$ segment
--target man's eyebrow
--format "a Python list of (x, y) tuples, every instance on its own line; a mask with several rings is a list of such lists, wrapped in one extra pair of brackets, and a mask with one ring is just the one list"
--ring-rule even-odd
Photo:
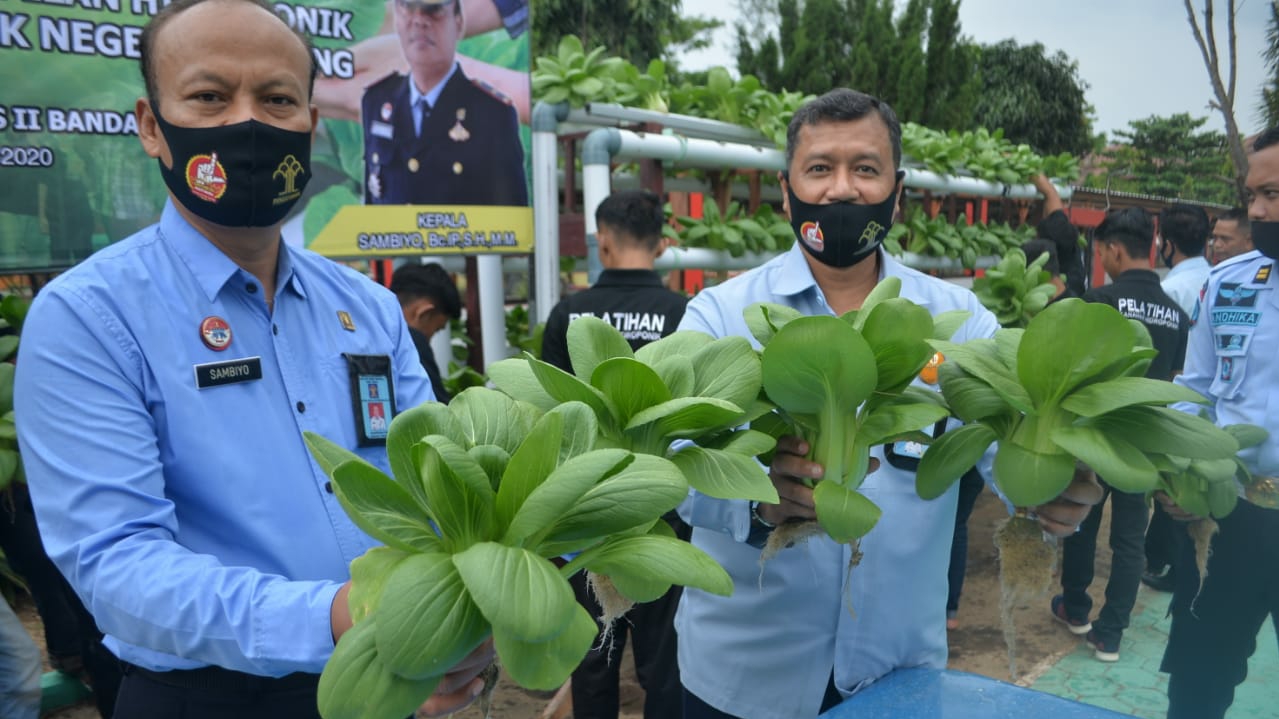
[[(881, 154), (872, 150), (860, 152), (848, 159), (853, 163), (869, 161), (878, 163), (882, 163), (883, 159)], [(815, 151), (809, 154), (805, 154), (802, 158), (803, 162), (808, 163), (815, 161), (833, 162), (836, 158), (832, 153), (823, 151)]]

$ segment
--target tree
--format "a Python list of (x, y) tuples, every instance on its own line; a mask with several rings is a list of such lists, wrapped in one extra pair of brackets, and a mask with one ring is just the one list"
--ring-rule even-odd
[[(769, 91), (789, 90), (820, 94), (836, 86), (848, 86), (876, 96), (892, 105), (903, 120), (925, 123), (938, 129), (969, 129), (979, 83), (977, 79), (977, 50), (961, 37), (958, 16), (959, 0), (909, 0), (898, 18), (894, 21), (895, 2), (891, 0), (772, 0), (778, 31), (775, 37), (752, 16), (737, 25), (739, 73), (755, 75)], [(762, 5), (770, 0), (739, 0), (743, 7)]]
[(1235, 198), (1231, 166), (1225, 155), (1226, 137), (1221, 132), (1201, 130), (1208, 118), (1194, 118), (1185, 112), (1167, 117), (1156, 116), (1130, 122), (1129, 129), (1115, 132), (1125, 142), (1107, 151), (1108, 158), (1102, 161), (1103, 173), (1086, 178), (1087, 186), (1172, 198), (1233, 205)]
[(1022, 46), (1010, 39), (982, 48), (980, 61), (982, 89), (976, 103), (974, 124), (991, 129), (1002, 128), (1006, 138), (1015, 143), (1025, 143), (1041, 154), (1070, 153), (1081, 156), (1093, 147), (1085, 95), (1088, 85), (1079, 75), (1077, 63), (1060, 51), (1048, 56), (1041, 44)]
[(1279, 0), (1272, 0), (1270, 7), (1271, 14), (1268, 21), (1266, 49), (1263, 54), (1269, 76), (1268, 86), (1263, 86), (1261, 93), (1261, 101), (1259, 110), (1265, 127), (1273, 127), (1279, 124)]
[(554, 55), (561, 36), (576, 35), (587, 49), (601, 45), (606, 47), (609, 54), (618, 56), (643, 69), (652, 59), (663, 59), (671, 70), (677, 69), (677, 60), (685, 51), (707, 47), (710, 43), (710, 32), (721, 25), (720, 21), (699, 16), (688, 16), (683, 13), (681, 0), (629, 0), (625, 2), (600, 2), (593, 0), (531, 0), (532, 34), (532, 50), (535, 57)]
[(1227, 0), (1227, 38), (1226, 77), (1224, 81), (1222, 75), (1222, 59), (1218, 50), (1214, 20), (1214, 0), (1204, 0), (1202, 29), (1190, 0), (1184, 0), (1187, 18), (1207, 69), (1215, 98), (1212, 106), (1221, 113), (1226, 127), (1226, 144), (1235, 174), (1234, 181), (1238, 203), (1246, 204), (1245, 180), (1248, 173), (1248, 161), (1234, 114), (1237, 69), (1236, 6), (1233, 0)]

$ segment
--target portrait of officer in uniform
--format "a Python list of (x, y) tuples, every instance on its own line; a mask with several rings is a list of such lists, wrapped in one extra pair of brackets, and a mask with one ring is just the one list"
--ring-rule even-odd
[(365, 145), (365, 204), (528, 205), (528, 195), (517, 115), (509, 99), (486, 84), (466, 77), (455, 55), (457, 43), (465, 34), (461, 0), (392, 0), (396, 30), (410, 70), (407, 76), (395, 71), (366, 88), (360, 105)]

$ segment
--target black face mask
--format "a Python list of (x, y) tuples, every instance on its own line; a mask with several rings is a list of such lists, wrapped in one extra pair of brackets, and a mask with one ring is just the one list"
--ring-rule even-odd
[(1164, 238), (1161, 238), (1159, 250), (1159, 256), (1165, 267), (1172, 269), (1175, 249), (1172, 242)]
[(1279, 222), (1273, 221), (1261, 221), (1253, 220), (1251, 224), (1251, 234), (1254, 247), (1267, 257), (1274, 259), (1279, 259)]
[(810, 204), (798, 199), (787, 181), (791, 224), (804, 251), (819, 262), (834, 268), (847, 268), (872, 255), (881, 244), (893, 222), (900, 183), (905, 173), (899, 171), (893, 192), (881, 202), (873, 205), (855, 204), (841, 201), (829, 204)]
[(162, 177), (175, 198), (190, 212), (212, 223), (236, 227), (269, 227), (281, 222), (299, 198), (310, 176), (311, 133), (286, 130), (254, 120), (230, 125), (198, 128), (179, 127), (166, 122), (154, 106), (153, 111), (173, 159), (173, 168), (167, 167), (159, 160)]

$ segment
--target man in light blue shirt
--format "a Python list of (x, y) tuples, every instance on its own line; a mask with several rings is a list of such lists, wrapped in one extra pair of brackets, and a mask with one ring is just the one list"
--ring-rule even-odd
[[(956, 512), (956, 488), (934, 501), (923, 501), (914, 490), (918, 454), (875, 447), (872, 462), (880, 465), (859, 489), (884, 511), (878, 525), (859, 543), (864, 558), (849, 573), (850, 549), (823, 536), (783, 550), (761, 566), (761, 534), (791, 518), (814, 520), (812, 492), (796, 478), (821, 478), (821, 468), (803, 457), (809, 449), (800, 437), (781, 438), (770, 473), (782, 503), (775, 505), (719, 500), (693, 493), (679, 512), (694, 527), (692, 542), (718, 560), (734, 578), (735, 592), (728, 598), (686, 588), (677, 617), (681, 677), (685, 688), (684, 719), (797, 719), (811, 717), (898, 667), (946, 665), (945, 614), (949, 554)], [(879, 280), (892, 275), (902, 280), (901, 295), (937, 313), (963, 309), (973, 314), (954, 337), (958, 342), (993, 335), (999, 324), (968, 290), (908, 269), (880, 250), (900, 197), (900, 126), (891, 108), (873, 97), (840, 88), (797, 110), (787, 133), (788, 172), (781, 174), (785, 210), (799, 238), (791, 251), (721, 285), (703, 291), (691, 300), (680, 326), (717, 336), (751, 336), (741, 313), (751, 302), (782, 303), (809, 315), (839, 315), (859, 307)], [(1072, 533), (1101, 494), (1095, 482), (1082, 478), (1057, 500), (1037, 509), (1044, 529), (1059, 535)]]
[[(107, 646), (127, 664), (115, 717), (315, 717), (315, 679), (350, 621), (346, 600), (350, 563), (375, 543), (349, 520), (303, 442), (302, 432), (318, 432), (386, 470), (385, 423), (396, 412), (433, 398), (395, 297), (354, 271), (280, 242), (280, 227), (309, 176), (309, 150), (317, 113), (309, 98), (315, 63), (307, 43), (258, 0), (178, 0), (153, 18), (140, 39), (147, 96), (136, 105), (142, 148), (157, 160), (170, 197), (158, 224), (104, 250), (49, 284), (36, 298), (26, 322), (14, 393), (21, 447), (45, 546), (105, 633)], [(482, 655), (444, 686), (427, 709), (457, 709), (480, 689), (474, 677), (488, 660)]]
[(1210, 225), (1206, 212), (1200, 207), (1179, 202), (1160, 211), (1158, 231), (1158, 250), (1161, 260), (1170, 269), (1161, 284), (1162, 289), (1188, 314), (1192, 312), (1211, 267), (1204, 255), (1210, 233)]

